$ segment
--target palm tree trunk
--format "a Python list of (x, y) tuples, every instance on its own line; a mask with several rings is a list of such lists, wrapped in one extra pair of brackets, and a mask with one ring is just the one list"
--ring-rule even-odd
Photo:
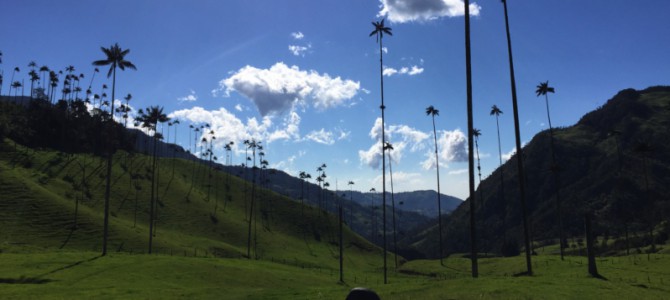
[(155, 195), (156, 169), (156, 160), (157, 144), (156, 139), (154, 136), (153, 154), (152, 160), (151, 193), (150, 204), (149, 237), (149, 244), (148, 253), (151, 254), (152, 252), (153, 230), (154, 226), (154, 218), (155, 198), (154, 200)]
[(507, 2), (503, 1), (508, 50), (508, 54), (510, 69), (510, 75), (512, 96), (515, 131), (515, 140), (517, 152), (516, 154), (518, 170), (518, 177), (520, 198), (524, 231), (524, 238), (526, 258), (527, 275), (532, 275), (531, 250), (529, 232), (525, 190), (524, 173), (520, 133), (516, 87), (511, 41), (508, 17)]
[(471, 258), (472, 278), (478, 278), (477, 247), (476, 243), (475, 212), (475, 187), (473, 141), (473, 112), (472, 93), (471, 58), (470, 31), (470, 25), (469, 0), (464, 0), (465, 10), (465, 37), (466, 59), (466, 77), (467, 99), (468, 131), (468, 146), (469, 152), (468, 156), (469, 168), (469, 187), (470, 209), (470, 228), (471, 250)]
[(557, 219), (558, 223), (559, 231), (559, 245), (561, 260), (564, 260), (564, 250), (562, 240), (563, 242), (564, 237), (562, 221), (562, 213), (560, 191), (560, 181), (557, 167), (555, 151), (555, 146), (553, 130), (550, 117), (548, 97), (545, 93), (545, 99), (548, 121), (549, 126), (550, 138), (551, 148), (550, 146), (552, 160), (551, 163), (551, 169), (553, 176), (555, 188), (556, 198)]
[[(112, 141), (108, 141), (107, 165), (106, 184), (105, 191), (104, 212), (103, 239), (102, 252), (101, 256), (105, 256), (107, 252), (107, 248), (109, 220), (109, 199), (110, 195), (111, 183), (111, 174), (113, 154), (113, 145)], [(113, 113), (111, 116), (111, 120), (108, 121), (107, 131), (111, 134), (113, 127)], [(114, 100), (115, 94), (115, 79), (116, 67), (113, 70), (113, 82), (112, 97)], [(112, 112), (114, 104), (112, 100)]]
[(339, 264), (340, 278), (340, 282), (342, 283), (344, 282), (343, 277), (343, 212), (341, 200), (340, 199), (339, 212)]
[(383, 215), (382, 219), (383, 223), (383, 262), (384, 284), (387, 284), (387, 256), (386, 233), (386, 207), (385, 172), (385, 153), (384, 149), (385, 141), (385, 122), (384, 113), (385, 109), (384, 100), (383, 73), (383, 49), (382, 45), (383, 37), (384, 36), (380, 35), (380, 49), (380, 72), (381, 94), (381, 107), (380, 105), (382, 120), (382, 141), (381, 145), (382, 149), (382, 166), (383, 170), (382, 183), (382, 205)]
[(438, 235), (439, 247), (439, 251), (440, 265), (444, 265), (443, 258), (444, 254), (443, 247), (442, 219), (441, 214), (441, 192), (440, 187), (439, 166), (438, 151), (436, 131), (435, 121), (435, 117), (433, 114), (432, 119), (434, 133), (435, 153), (436, 165), (437, 187), (437, 193), (438, 215), (438, 229), (439, 237)]
[(396, 270), (398, 266), (397, 249), (397, 244), (396, 223), (395, 207), (394, 194), (393, 182), (392, 171), (392, 159), (390, 155), (389, 156), (389, 171), (391, 187), (392, 212), (393, 235), (394, 251), (394, 265)]
[(501, 143), (499, 125), (499, 119), (497, 114), (496, 116), (497, 133), (498, 141), (499, 154), (500, 186), (501, 184), (500, 191), (500, 200), (502, 203), (503, 211), (502, 209), (503, 239), (504, 243), (508, 242), (507, 241), (506, 233), (507, 231), (506, 221), (507, 211), (507, 207), (504, 194), (504, 179), (502, 157)]

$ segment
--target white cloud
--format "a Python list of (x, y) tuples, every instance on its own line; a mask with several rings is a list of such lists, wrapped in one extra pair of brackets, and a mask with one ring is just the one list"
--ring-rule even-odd
[(193, 102), (197, 100), (198, 98), (195, 92), (196, 91), (191, 90), (189, 95), (182, 97), (177, 98), (178, 101), (181, 102)]
[(388, 48), (386, 47), (382, 47), (382, 50), (384, 54), (387, 54), (388, 52)]
[(247, 139), (254, 139), (270, 143), (274, 141), (283, 140), (300, 141), (299, 131), (300, 117), (297, 113), (292, 112), (285, 117), (280, 125), (275, 125), (269, 117), (264, 117), (260, 120), (253, 118), (248, 118), (245, 123), (236, 116), (224, 108), (208, 111), (201, 107), (192, 107), (194, 108), (180, 110), (167, 114), (171, 118), (177, 118), (186, 122), (197, 124), (209, 124), (217, 137), (214, 144), (216, 150), (221, 151), (227, 142), (233, 141), (236, 153), (243, 150), (242, 142)]
[[(468, 157), (467, 144), (467, 139), (465, 134), (459, 129), (451, 131), (438, 131), (438, 138), (437, 142), (438, 146), (438, 155), (440, 160), (440, 164), (443, 165), (450, 162), (462, 162), (467, 161)], [(434, 168), (437, 166), (433, 150), (426, 153), (427, 159), (422, 162), (422, 167), (427, 170)]]
[[(379, 17), (386, 17), (392, 22), (400, 23), (411, 22), (423, 22), (437, 19), (443, 17), (452, 17), (463, 16), (465, 12), (465, 6), (463, 0), (380, 0), (381, 4), (381, 10), (378, 14)], [(471, 3), (469, 8), (471, 16), (478, 16), (482, 7), (475, 3)]]
[(309, 47), (294, 45), (289, 45), (288, 48), (291, 53), (296, 56), (303, 56), (303, 58), (305, 53), (309, 48)]
[(313, 131), (306, 135), (305, 138), (321, 144), (330, 145), (334, 144), (335, 141), (333, 137), (333, 133), (322, 128), (318, 131)]
[(301, 70), (296, 66), (289, 67), (282, 62), (278, 62), (269, 69), (259, 69), (248, 65), (235, 72), (228, 78), (221, 80), (219, 89), (229, 95), (231, 91), (236, 91), (252, 101), (263, 116), (283, 113), (291, 110), (297, 102), (304, 102), (311, 105), (318, 110), (322, 110), (343, 105), (352, 100), (360, 89), (360, 82), (349, 80), (343, 80), (339, 77), (332, 78), (327, 73), (321, 74), (313, 70), (307, 71)]
[(412, 76), (420, 74), (424, 71), (424, 68), (419, 67), (416, 65), (414, 65), (410, 67), (403, 67), (399, 69), (400, 70), (390, 67), (384, 67), (383, 72), (382, 72), (384, 76), (389, 76), (389, 77), (397, 74), (402, 75), (407, 75)]
[[(393, 149), (390, 155), (394, 163), (400, 162), (407, 148), (411, 153), (425, 148), (425, 142), (430, 135), (405, 125), (393, 125), (391, 126), (386, 126), (385, 134), (386, 136), (385, 140), (393, 145)], [(359, 150), (359, 159), (361, 163), (367, 165), (372, 168), (376, 169), (380, 168), (382, 159), (381, 136), (382, 135), (381, 118), (377, 118), (368, 135), (376, 142), (367, 150)]]
[(236, 106), (235, 104), (235, 108), (236, 110), (241, 112), (242, 110), (243, 112), (243, 109), (241, 105), (240, 104), (237, 104)]
[(291, 35), (294, 39), (299, 40), (304, 38), (304, 34), (301, 32), (295, 32), (291, 33)]
[(466, 174), (468, 171), (468, 169), (459, 169), (457, 170), (453, 170), (448, 172), (447, 174), (450, 175), (457, 175)]
[[(508, 152), (507, 153), (503, 153), (501, 157), (503, 161), (507, 161), (507, 160), (511, 159), (511, 158), (516, 152), (516, 146)], [(527, 143), (528, 142), (523, 142), (521, 146), (523, 149)]]

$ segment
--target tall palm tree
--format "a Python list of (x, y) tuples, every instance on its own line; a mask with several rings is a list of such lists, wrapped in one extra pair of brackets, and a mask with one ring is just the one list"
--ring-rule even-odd
[(551, 165), (550, 169), (553, 175), (556, 197), (556, 204), (559, 232), (559, 247), (562, 261), (564, 258), (564, 253), (563, 242), (565, 238), (563, 232), (561, 203), (560, 192), (560, 184), (558, 170), (559, 172), (558, 165), (556, 161), (555, 148), (553, 129), (551, 122), (549, 110), (548, 93), (554, 93), (555, 89), (549, 86), (548, 81), (542, 82), (536, 87), (536, 96), (545, 96), (545, 101), (547, 113), (550, 135)]
[(355, 182), (350, 180), (349, 182), (348, 180), (348, 184), (350, 188), (350, 211), (349, 209), (350, 215), (349, 222), (349, 226), (353, 228), (353, 190), (352, 188), (355, 183), (353, 183)]
[[(92, 65), (99, 66), (111, 65), (110, 66), (107, 77), (113, 77), (112, 96), (112, 100), (115, 98), (115, 89), (116, 69), (118, 68), (123, 71), (127, 68), (136, 70), (136, 66), (131, 62), (125, 59), (125, 56), (129, 53), (129, 49), (122, 50), (117, 43), (107, 48), (101, 47), (102, 52), (106, 55), (106, 59), (94, 61)], [(109, 215), (109, 202), (111, 183), (112, 155), (113, 153), (112, 145), (110, 142), (107, 157), (107, 167), (105, 195), (104, 221), (102, 255), (106, 255), (107, 251), (107, 247)], [(113, 112), (114, 104), (114, 100), (112, 103), (111, 111)]]
[(498, 143), (499, 153), (499, 162), (500, 184), (500, 200), (502, 204), (503, 209), (502, 213), (503, 231), (503, 241), (505, 242), (507, 241), (506, 236), (506, 217), (507, 213), (506, 212), (507, 206), (505, 202), (504, 189), (504, 178), (502, 166), (503, 165), (502, 160), (502, 155), (500, 135), (499, 124), (499, 115), (503, 114), (502, 110), (501, 110), (495, 105), (493, 105), (490, 112), (490, 115), (495, 116), (496, 120), (497, 130)]
[(435, 116), (439, 115), (439, 110), (434, 108), (432, 105), (426, 108), (426, 115), (431, 116), (432, 120), (434, 135), (435, 152), (437, 184), (437, 193), (438, 215), (438, 231), (439, 235), (438, 239), (439, 243), (439, 250), (440, 264), (444, 266), (443, 258), (444, 254), (443, 247), (442, 222), (441, 213), (441, 201), (440, 197), (441, 193), (440, 188), (439, 167), (438, 148), (436, 131), (435, 120)]
[(31, 61), (28, 65), (31, 69), (30, 73), (29, 71), (30, 82), (31, 81), (30, 93), (30, 97), (32, 100), (34, 86), (34, 82), (39, 80), (39, 75), (38, 75), (36, 70), (37, 64), (35, 61)]
[(386, 212), (385, 208), (386, 204), (385, 175), (385, 152), (383, 148), (385, 141), (385, 123), (384, 112), (386, 108), (384, 104), (383, 71), (383, 37), (385, 33), (392, 37), (391, 28), (384, 25), (385, 20), (383, 18), (380, 22), (371, 22), (375, 29), (368, 35), (371, 36), (375, 35), (379, 43), (380, 63), (380, 75), (381, 105), (380, 105), (382, 121), (382, 141), (381, 145), (382, 149), (382, 192), (383, 228), (383, 262), (384, 284), (387, 284), (387, 280), (386, 241)]
[(466, 63), (466, 81), (467, 103), (468, 125), (468, 136), (469, 188), (470, 208), (470, 228), (471, 250), (471, 263), (472, 277), (474, 278), (478, 277), (477, 250), (475, 220), (475, 187), (473, 141), (474, 134), (473, 127), (473, 112), (472, 93), (471, 58), (470, 29), (470, 23), (469, 0), (464, 0), (465, 12), (465, 41)]
[(393, 232), (394, 254), (394, 266), (396, 270), (398, 266), (397, 249), (397, 244), (396, 223), (395, 204), (392, 171), (392, 158), (391, 151), (394, 150), (392, 143), (386, 142), (384, 148), (385, 150), (389, 151), (389, 169), (390, 181), (391, 191), (392, 213), (392, 222)]
[(524, 240), (526, 259), (527, 275), (532, 275), (531, 251), (528, 218), (528, 214), (526, 204), (523, 158), (521, 154), (522, 150), (521, 146), (520, 129), (518, 112), (518, 108), (515, 77), (510, 33), (508, 16), (508, 12), (506, 0), (502, 0), (504, 8), (508, 55), (510, 70), (511, 89), (513, 109), (513, 114), (515, 129), (515, 144), (517, 151), (516, 157), (517, 159), (519, 189), (523, 223), (524, 235)]
[[(15, 81), (14, 80), (15, 73), (20, 72), (20, 68), (19, 67), (15, 67), (13, 70), (11, 79), (9, 83), (10, 83), (10, 88), (11, 86), (12, 85), (13, 85)], [(10, 97), (11, 95), (11, 87), (10, 89)]]
[(138, 119), (142, 123), (142, 127), (147, 129), (153, 132), (152, 170), (152, 175), (150, 207), (150, 218), (149, 222), (150, 226), (149, 233), (149, 244), (148, 253), (152, 253), (153, 230), (154, 226), (154, 214), (156, 203), (155, 197), (157, 193), (157, 187), (158, 183), (156, 179), (156, 173), (157, 141), (162, 138), (161, 134), (157, 132), (157, 124), (169, 121), (169, 119), (163, 112), (163, 107), (155, 106), (150, 106), (144, 111), (140, 109)]
[[(475, 143), (476, 154), (478, 175), (480, 186), (482, 181), (481, 176), (481, 171), (480, 158), (478, 148), (478, 142), (479, 138), (481, 135), (481, 130), (476, 128), (473, 128), (474, 143)], [(483, 201), (483, 198), (481, 197), (481, 193), (480, 194), (480, 201)], [(480, 191), (481, 192), (481, 188)]]
[(252, 242), (251, 235), (252, 225), (255, 195), (255, 191), (256, 171), (257, 167), (256, 166), (256, 151), (260, 143), (252, 139), (248, 144), (248, 148), (251, 148), (252, 152), (253, 160), (252, 158), (253, 163), (252, 172), (252, 191), (249, 211), (248, 228), (248, 237), (247, 254), (247, 258), (251, 260), (251, 240)]
[(46, 89), (46, 73), (50, 71), (48, 67), (49, 66), (44, 65), (40, 67), (39, 72), (40, 72), (43, 74), (40, 76), (42, 80), (40, 84), (41, 87)]

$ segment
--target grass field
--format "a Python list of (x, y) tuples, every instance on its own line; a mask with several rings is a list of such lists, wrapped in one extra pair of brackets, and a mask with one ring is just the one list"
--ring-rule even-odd
[(469, 272), (469, 259), (452, 257), (447, 259), (444, 267), (437, 261), (412, 261), (405, 264), (396, 272), (391, 272), (388, 285), (382, 285), (380, 272), (362, 267), (357, 278), (345, 278), (346, 284), (339, 284), (337, 271), (332, 269), (304, 268), (275, 262), (225, 258), (116, 254), (103, 257), (91, 252), (53, 252), (45, 253), (16, 254), (12, 253), (0, 254), (0, 299), (24, 299), (45, 298), (49, 299), (84, 298), (109, 299), (117, 298), (166, 299), (176, 298), (239, 299), (344, 299), (349, 289), (356, 286), (365, 286), (376, 290), (384, 299), (670, 299), (670, 256), (654, 254), (647, 261), (647, 255), (598, 259), (600, 273), (606, 279), (596, 279), (587, 275), (585, 261), (583, 257), (568, 257), (562, 263), (557, 256), (534, 256), (535, 276), (513, 276), (523, 269), (524, 258), (488, 258), (480, 260), (481, 278), (471, 279)]

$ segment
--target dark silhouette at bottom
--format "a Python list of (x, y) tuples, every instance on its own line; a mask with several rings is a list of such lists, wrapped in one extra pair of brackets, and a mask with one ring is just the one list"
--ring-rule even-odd
[(357, 287), (352, 289), (349, 293), (346, 298), (346, 300), (381, 300), (381, 298), (372, 290), (367, 288)]

